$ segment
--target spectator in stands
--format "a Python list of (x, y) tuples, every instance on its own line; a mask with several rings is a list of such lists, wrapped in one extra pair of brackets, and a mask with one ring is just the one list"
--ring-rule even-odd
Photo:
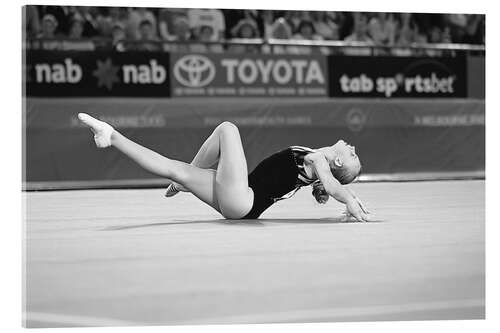
[[(223, 40), (226, 28), (225, 21), (222, 11), (215, 9), (188, 9), (187, 15), (190, 27), (193, 31), (194, 35), (198, 37), (198, 41), (201, 35), (205, 35), (208, 30), (212, 31), (210, 38), (211, 41), (216, 41)], [(200, 31), (204, 29), (204, 32)]]
[(38, 38), (42, 38), (47, 39), (55, 38), (55, 34), (58, 24), (58, 22), (55, 17), (51, 14), (46, 14), (42, 19), (42, 26), (41, 31), (38, 36)]
[(225, 32), (225, 38), (229, 39), (234, 37), (232, 33), (233, 30), (241, 20), (246, 19), (251, 19), (256, 23), (259, 30), (259, 35), (262, 27), (262, 20), (260, 16), (260, 11), (256, 10), (227, 9), (223, 9), (222, 12), (223, 13), (226, 27)]
[(84, 23), (82, 18), (78, 16), (76, 16), (71, 19), (68, 37), (70, 39), (80, 39), (82, 38), (83, 30), (83, 23)]
[(32, 5), (27, 5), (24, 9), (24, 15), (25, 13), (24, 20), (24, 30), (26, 34), (26, 38), (31, 38), (36, 37), (39, 33), (41, 28), (41, 24), (39, 19), (39, 15), (38, 6)]
[(343, 40), (341, 33), (346, 20), (345, 15), (341, 12), (325, 12), (328, 21), (330, 21), (336, 25), (338, 37), (333, 39), (339, 40)]
[(306, 40), (321, 40), (323, 39), (320, 35), (316, 33), (313, 22), (308, 20), (302, 20), (299, 24), (296, 32), (292, 37), (293, 39)]
[(55, 40), (49, 40), (56, 37), (56, 31), (58, 23), (55, 17), (51, 14), (46, 14), (42, 19), (42, 26), (41, 31), (36, 38), (45, 39), (49, 39), (41, 41), (40, 48), (46, 50), (53, 50), (60, 49), (60, 43)]
[[(442, 29), (436, 29), (436, 31), (433, 31), (433, 35), (436, 35), (430, 37), (429, 40), (431, 40), (431, 38), (436, 38), (433, 40), (437, 40), (438, 35), (439, 37), (439, 41), (432, 43), (441, 43), (445, 44), (452, 43), (451, 36), (451, 32), (450, 27), (443, 22)], [(452, 50), (429, 49), (425, 50), (424, 54), (435, 57), (440, 56), (454, 56), (456, 53)], [(437, 31), (441, 31), (439, 35)]]
[(345, 41), (350, 42), (362, 42), (373, 43), (372, 39), (370, 38), (368, 34), (367, 15), (363, 13), (354, 13), (354, 25), (353, 30), (351, 34), (345, 38)]
[[(261, 36), (266, 40), (270, 38), (283, 39), (321, 39), (332, 40), (343, 39), (349, 42), (364, 42), (370, 45), (392, 46), (396, 47), (394, 54), (403, 55), (416, 54), (414, 49), (409, 48), (412, 44), (424, 42), (484, 43), (484, 15), (446, 14), (413, 14), (328, 12), (232, 10), (202, 9), (159, 9), (157, 18), (153, 9), (141, 8), (53, 6), (27, 6), (25, 10), (25, 30), (28, 38), (38, 37), (45, 38), (67, 37), (72, 41), (96, 37), (122, 36), (124, 26), (126, 39), (143, 40), (146, 34), (152, 41), (160, 39), (172, 43), (165, 43), (165, 50), (186, 49), (186, 45), (179, 41), (190, 40), (202, 42), (193, 47), (202, 50), (220, 52), (223, 47), (208, 42), (220, 41), (225, 37), (251, 38)], [(277, 46), (273, 47), (268, 45), (263, 48), (267, 53), (274, 49), (278, 52), (310, 53), (310, 48)], [(37, 44), (33, 41), (30, 45), (35, 48), (40, 45), (48, 49), (55, 49), (63, 45), (65, 49), (70, 45), (55, 41)], [(352, 48), (345, 48), (346, 54), (372, 54), (369, 48)], [(255, 47), (230, 47), (231, 51), (256, 52)], [(78, 48), (89, 49), (84, 43), (72, 43), (71, 49)], [(373, 48), (376, 54), (384, 54), (385, 48)], [(103, 39), (94, 39), (94, 43), (108, 43)], [(143, 21), (150, 21), (146, 26), (141, 26)], [(156, 49), (156, 44), (145, 47)], [(293, 36), (290, 31), (296, 32)]]
[(297, 31), (301, 22), (304, 20), (311, 20), (311, 19), (308, 12), (292, 10), (290, 11), (286, 11), (283, 16), (287, 21), (292, 30), (293, 31)]
[(190, 29), (188, 20), (184, 16), (180, 16), (175, 19), (173, 27), (173, 33), (172, 40), (175, 41), (188, 41), (192, 39), (192, 34)]
[(126, 8), (120, 7), (110, 7), (108, 8), (102, 8), (101, 13), (97, 16), (96, 20), (98, 27), (99, 32), (101, 36), (106, 37), (110, 37), (112, 34), (112, 30), (115, 24), (119, 24), (124, 27), (128, 19), (128, 12)]
[[(243, 18), (238, 22), (236, 26), (231, 29), (231, 34), (233, 38), (240, 39), (252, 39), (259, 38), (259, 33), (258, 29), (257, 24), (253, 19), (249, 18)], [(261, 48), (257, 45), (231, 45), (228, 49), (228, 51), (238, 53), (258, 53)]]
[(414, 25), (411, 20), (411, 13), (400, 13), (400, 23), (398, 29), (398, 37), (397, 35), (396, 45), (401, 46), (407, 46), (414, 42), (414, 37), (415, 33), (414, 29)]
[(484, 44), (484, 15), (471, 14), (473, 15), (467, 15), (467, 23), (465, 29), (464, 35), (461, 41), (462, 43), (477, 44)]
[[(336, 21), (339, 27), (339, 40), (345, 40), (348, 36), (352, 34), (354, 27), (354, 13), (350, 12), (336, 12), (335, 15)], [(330, 17), (333, 14), (329, 13)]]
[(271, 37), (275, 39), (291, 39), (292, 35), (292, 29), (285, 19), (283, 18), (278, 18), (273, 24), (271, 28)]
[(58, 35), (67, 35), (69, 28), (70, 10), (68, 6), (44, 6), (43, 15), (51, 15), (55, 19), (57, 23), (57, 27), (54, 33)]
[(147, 41), (156, 40), (156, 38), (152, 22), (150, 20), (144, 19), (146, 20), (141, 21), (139, 25), (139, 39), (142, 41)]
[(190, 52), (190, 46), (187, 42), (191, 41), (193, 38), (189, 27), (189, 23), (186, 17), (182, 16), (177, 16), (173, 23), (172, 31), (172, 35), (170, 35), (170, 43), (164, 43), (164, 51), (171, 52)]
[[(98, 24), (96, 18), (98, 13), (96, 7), (82, 6), (77, 7), (77, 11), (81, 18), (83, 22), (83, 28), (82, 37), (88, 38), (95, 37), (98, 33)], [(71, 23), (71, 18), (70, 21)]]
[[(368, 34), (368, 30), (367, 17), (365, 13), (354, 13), (354, 23), (353, 30), (352, 34), (346, 37), (345, 40), (347, 42), (361, 42), (365, 43), (369, 45), (373, 45), (373, 41)], [(349, 55), (371, 55), (371, 48), (355, 47), (345, 47), (343, 53)]]
[[(158, 25), (159, 35), (162, 40), (170, 41), (170, 40), (176, 40), (175, 23), (178, 18), (181, 18), (187, 22), (187, 9), (175, 8), (163, 8), (159, 10), (158, 21)], [(181, 36), (186, 34), (185, 33), (181, 33)], [(188, 26), (187, 26), (189, 31), (189, 24)]]
[(128, 19), (125, 25), (126, 29), (127, 37), (131, 39), (141, 39), (141, 34), (140, 27), (141, 23), (145, 21), (149, 21), (153, 31), (153, 32), (156, 37), (157, 25), (157, 21), (155, 16), (152, 11), (146, 8), (142, 7), (137, 7), (129, 11)]
[(227, 39), (233, 38), (234, 37), (232, 33), (232, 32), (240, 20), (244, 19), (245, 17), (245, 10), (239, 9), (225, 9), (221, 10), (223, 14), (225, 23), (225, 33), (224, 37)]
[(418, 44), (424, 44), (428, 42), (427, 36), (426, 34), (421, 32), (417, 24), (415, 32), (415, 43)]
[(428, 33), (428, 39), (430, 43), (441, 43), (442, 41), (442, 30), (437, 26), (433, 26)]
[(139, 25), (139, 40), (142, 43), (137, 44), (139, 50), (148, 51), (158, 51), (160, 48), (155, 32), (152, 22), (148, 19), (144, 19)]
[(94, 43), (90, 40), (86, 39), (82, 39), (82, 35), (84, 30), (84, 21), (80, 16), (76, 16), (71, 19), (68, 38), (62, 41), (62, 49), (65, 50), (91, 51), (95, 49)]
[(123, 23), (119, 22), (115, 22), (111, 30), (112, 43), (114, 51), (115, 50), (121, 52), (125, 51), (125, 46), (123, 42), (126, 38), (126, 36), (125, 27)]
[[(317, 34), (315, 30), (314, 25), (312, 21), (306, 20), (302, 20), (299, 24), (296, 33), (292, 37), (292, 39), (297, 40), (305, 40), (309, 41), (316, 40), (324, 40), (321, 36)], [(309, 46), (289, 46), (288, 49), (288, 53), (297, 54), (308, 54), (315, 53), (320, 51), (323, 53), (327, 53), (328, 51), (325, 47), (321, 48)]]
[[(285, 40), (287, 39), (291, 39), (292, 35), (292, 29), (284, 18), (281, 17), (276, 20), (270, 28), (270, 38), (275, 39), (281, 39)], [(265, 44), (262, 48), (263, 53), (286, 54), (288, 49), (287, 46), (279, 45), (271, 45)]]
[(339, 27), (334, 21), (331, 16), (327, 15), (327, 13), (323, 11), (314, 11), (309, 13), (310, 14), (314, 27), (314, 29), (318, 35), (320, 35), (323, 39), (330, 40), (339, 40)]
[(210, 25), (201, 25), (198, 30), (198, 34), (196, 35), (196, 39), (203, 42), (207, 42), (214, 41), (213, 37), (215, 33), (215, 32), (212, 26)]
[(442, 43), (452, 43), (452, 40), (451, 31), (450, 27), (446, 26), (443, 30), (442, 37)]
[(374, 44), (379, 45), (386, 45), (391, 46), (395, 44), (396, 30), (396, 22), (392, 13), (378, 13), (369, 20), (368, 27), (368, 33)]
[(267, 41), (270, 37), (271, 39), (272, 31), (272, 27), (275, 21), (274, 14), (275, 13), (271, 10), (265, 10), (260, 12), (260, 15), (262, 19), (262, 30), (260, 31), (260, 35)]
[[(430, 28), (430, 29), (427, 34), (427, 38), (426, 38), (429, 43), (435, 43), (433, 44), (441, 43), (442, 41), (442, 31), (440, 27), (435, 25)], [(429, 50), (425, 50), (425, 54), (429, 56), (439, 56), (443, 54), (440, 50), (428, 49)]]
[(245, 18), (240, 20), (237, 24), (231, 31), (231, 36), (234, 38), (250, 39), (259, 38), (259, 32), (257, 26), (257, 24), (253, 19), (249, 18)]
[(401, 24), (396, 41), (395, 46), (400, 47), (392, 49), (392, 54), (400, 56), (409, 56), (415, 54), (424, 54), (425, 52), (417, 50), (412, 50), (408, 47), (417, 44), (427, 43), (427, 36), (421, 32), (419, 26), (414, 18), (413, 14), (407, 13), (401, 13)]
[(219, 53), (223, 52), (223, 48), (221, 44), (215, 44), (211, 43), (214, 42), (213, 37), (215, 33), (211, 25), (202, 25), (196, 29), (195, 28), (194, 40), (202, 43), (198, 43), (194, 42), (191, 46), (191, 51), (194, 52), (206, 53), (207, 52), (215, 53)]
[(468, 24), (467, 15), (463, 14), (446, 14), (445, 17), (445, 21), (450, 29), (451, 38), (453, 42), (458, 43), (462, 43), (465, 38), (467, 25)]
[(111, 36), (111, 30), (112, 26), (111, 19), (111, 14), (112, 9), (118, 11), (118, 7), (100, 7), (97, 15), (95, 19), (97, 24), (97, 28), (99, 37), (107, 37)]
[[(392, 14), (384, 13), (374, 13), (372, 17), (368, 20), (368, 35), (372, 41), (374, 45), (379, 46), (394, 46), (396, 39), (396, 22)], [(390, 49), (384, 48), (375, 48), (371, 51), (373, 55), (387, 55), (390, 53)]]
[(397, 33), (395, 45), (397, 48), (392, 49), (392, 54), (399, 56), (408, 56), (412, 54), (412, 50), (408, 47), (417, 41), (418, 37), (418, 27), (412, 17), (411, 13), (401, 13), (399, 19), (399, 25)]

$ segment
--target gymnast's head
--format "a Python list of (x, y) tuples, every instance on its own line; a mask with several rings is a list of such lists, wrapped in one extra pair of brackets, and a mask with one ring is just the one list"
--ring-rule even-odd
[[(329, 163), (332, 174), (343, 185), (353, 182), (361, 173), (361, 164), (359, 158), (356, 153), (355, 147), (348, 144), (344, 140), (340, 140), (332, 146), (323, 148), (327, 152), (325, 155)], [(321, 182), (319, 180), (312, 185), (313, 189), (312, 194), (315, 198), (317, 202), (323, 204), (327, 202), (329, 198), (329, 196)]]
[(361, 171), (361, 163), (359, 158), (355, 151), (355, 147), (348, 144), (344, 140), (340, 140), (331, 147), (332, 153), (329, 160), (330, 168), (334, 177), (342, 184), (348, 184), (352, 182), (360, 175)]

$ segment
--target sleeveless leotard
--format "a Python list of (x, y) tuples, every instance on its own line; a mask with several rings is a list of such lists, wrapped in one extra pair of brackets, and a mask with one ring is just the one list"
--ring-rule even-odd
[(277, 201), (289, 198), (295, 194), (301, 187), (310, 185), (318, 179), (309, 177), (305, 171), (304, 166), (304, 156), (315, 151), (310, 148), (299, 146), (291, 146), (270, 156), (262, 161), (248, 176), (248, 181), (249, 187), (254, 191), (254, 200), (253, 205), (249, 213), (241, 219), (256, 219), (268, 208)]

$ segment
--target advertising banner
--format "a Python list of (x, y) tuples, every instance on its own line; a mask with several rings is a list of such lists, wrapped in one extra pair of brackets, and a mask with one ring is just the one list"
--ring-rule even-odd
[(330, 97), (374, 97), (389, 98), (450, 97), (454, 98), (467, 96), (467, 89), (466, 58), (462, 56), (456, 57), (384, 57), (380, 56), (374, 57), (357, 56), (353, 57), (341, 56), (329, 56)]
[(355, 146), (362, 161), (364, 174), (408, 172), (456, 172), (485, 170), (485, 101), (460, 99), (308, 99), (285, 99), (253, 98), (223, 99), (143, 98), (139, 99), (77, 98), (31, 98), (26, 102), (26, 182), (63, 181), (100, 181), (110, 185), (113, 181), (149, 179), (153, 176), (114, 149), (104, 151), (95, 148), (91, 132), (77, 120), (78, 112), (87, 112), (109, 123), (134, 140), (163, 155), (182, 161), (190, 161), (215, 127), (223, 121), (231, 121), (239, 127), (249, 171), (267, 156), (290, 145), (300, 145), (312, 147), (325, 147), (342, 139)]
[(222, 54), (204, 54), (180, 53), (171, 55), (171, 76), (172, 96), (176, 97), (213, 96), (224, 96), (228, 97), (235, 96), (257, 97), (266, 96), (291, 96), (310, 97), (327, 96), (328, 76), (326, 68), (326, 58), (322, 56), (278, 55)]
[(72, 96), (123, 96), (146, 97), (170, 97), (168, 66), (169, 68), (169, 54), (161, 52), (116, 52), (56, 51), (28, 50), (26, 54), (26, 64), (24, 68), (24, 77), (27, 96), (67, 97)]

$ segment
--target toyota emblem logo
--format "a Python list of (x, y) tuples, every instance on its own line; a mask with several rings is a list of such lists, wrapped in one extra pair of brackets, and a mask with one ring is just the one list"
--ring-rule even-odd
[(173, 70), (176, 80), (183, 85), (192, 88), (199, 88), (207, 85), (214, 79), (216, 70), (214, 65), (211, 60), (204, 56), (200, 55), (186, 55), (178, 60), (175, 64)]

